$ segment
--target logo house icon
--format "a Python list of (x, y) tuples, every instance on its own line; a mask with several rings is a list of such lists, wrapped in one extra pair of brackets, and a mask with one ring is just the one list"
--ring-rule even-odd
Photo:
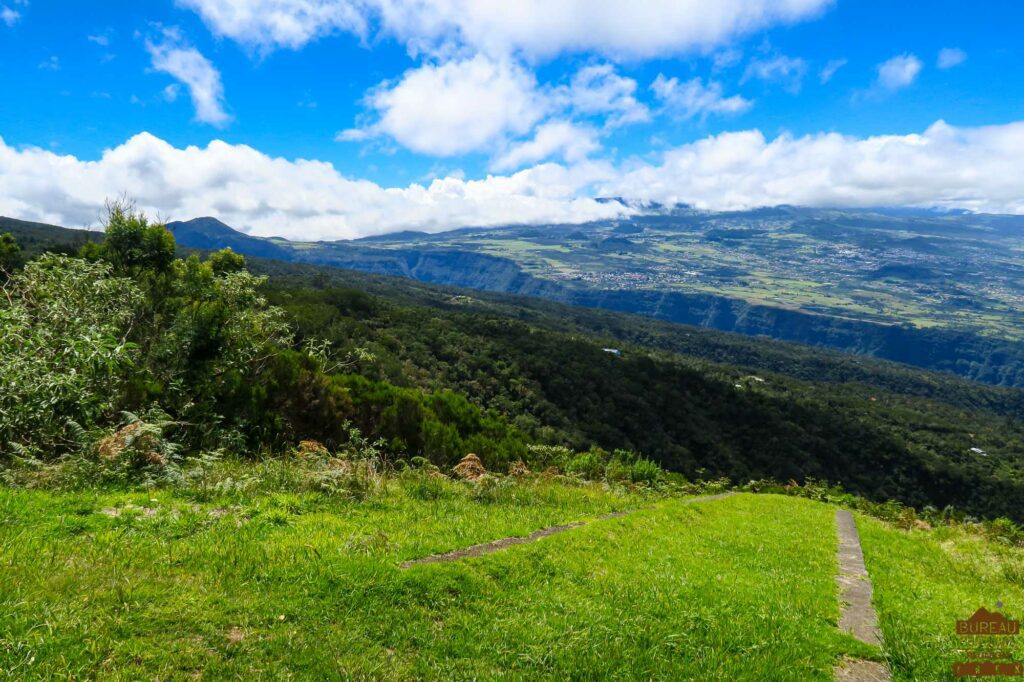
[(991, 612), (982, 607), (966, 620), (957, 620), (957, 635), (994, 635), (1013, 636), (1019, 633), (1020, 625), (1019, 621), (1009, 619), (999, 612)]

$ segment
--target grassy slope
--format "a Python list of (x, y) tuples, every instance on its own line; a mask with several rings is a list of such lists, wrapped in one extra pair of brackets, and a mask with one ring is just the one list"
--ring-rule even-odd
[[(0, 489), (0, 670), (15, 678), (131, 679), (307, 678), (794, 679), (828, 679), (839, 655), (879, 656), (837, 631), (834, 506), (796, 498), (747, 494), (689, 505), (607, 490), (597, 485), (569, 486), (543, 480), (498, 486), (481, 495), (460, 483), (416, 480), (396, 482), (366, 502), (344, 502), (312, 494), (219, 491), (211, 494), (159, 492), (51, 493)], [(899, 680), (944, 679), (958, 647), (952, 622), (1001, 599), (1009, 616), (1019, 617), (1024, 598), (1024, 557), (1019, 550), (1002, 547), (956, 529), (906, 532), (859, 515), (858, 522), (886, 641), (885, 655)], [(480, 558), (399, 571), (399, 561), (620, 509), (640, 510)]]
[[(92, 495), (0, 491), (0, 612), (0, 666), (18, 676), (189, 677), (200, 670), (210, 677), (368, 677), (677, 677), (699, 674), (719, 678), (826, 679), (835, 654), (855, 646), (835, 631), (834, 540), (830, 508), (801, 500), (746, 496), (685, 506), (674, 500), (661, 501), (625, 518), (608, 520), (481, 559), (398, 571), (398, 560), (643, 503), (640, 499), (540, 482), (508, 489), (493, 502), (476, 502), (456, 484), (445, 484), (441, 500), (413, 499), (407, 485), (368, 503), (329, 503), (311, 496), (269, 495), (211, 517), (220, 502), (198, 503), (165, 493)], [(96, 511), (127, 502), (156, 510), (111, 518)]]
[[(886, 643), (887, 655), (896, 680), (953, 680), (950, 667), (954, 661), (964, 660), (957, 650), (981, 648), (955, 634), (955, 620), (968, 618), (979, 607), (997, 610), (996, 603), (1001, 600), (1005, 606), (998, 610), (1015, 620), (1024, 616), (1024, 553), (1019, 549), (1003, 546), (953, 528), (940, 528), (929, 531), (903, 531), (889, 527), (874, 519), (858, 516), (858, 522), (866, 563), (874, 584), (876, 605)], [(1002, 647), (1015, 653), (1016, 660), (1024, 660), (1024, 644), (1018, 636), (1016, 646)]]
[[(341, 656), (371, 671), (389, 659), (378, 638), (385, 632), (405, 629), (407, 600), (424, 598), (394, 566), (401, 560), (442, 551), (643, 504), (641, 497), (607, 492), (597, 487), (570, 487), (542, 482), (495, 490), (481, 501), (454, 483), (405, 484), (363, 503), (330, 500), (314, 494), (261, 494), (242, 504), (243, 494), (220, 495), (205, 503), (167, 493), (58, 494), (0, 490), (0, 670), (63, 676), (167, 677), (207, 668), (214, 676), (302, 671), (337, 671)], [(233, 626), (247, 634), (236, 646), (227, 641)], [(131, 510), (109, 517), (111, 509)]]

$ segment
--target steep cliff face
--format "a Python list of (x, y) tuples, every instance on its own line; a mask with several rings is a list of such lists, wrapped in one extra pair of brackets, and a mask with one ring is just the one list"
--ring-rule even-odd
[(348, 268), (376, 274), (407, 277), (425, 282), (493, 291), (556, 298), (563, 289), (558, 284), (528, 275), (512, 260), (481, 254), (451, 250), (375, 249), (347, 244), (333, 244), (309, 251), (296, 251), (292, 253), (292, 260), (322, 265)]
[(786, 309), (748, 304), (744, 301), (711, 295), (648, 291), (597, 291), (578, 290), (563, 292), (555, 297), (562, 301), (578, 305), (629, 312), (679, 323), (830, 348), (953, 373), (972, 379), (1005, 386), (1024, 386), (1024, 348), (1020, 343), (949, 330), (921, 329), (908, 326), (887, 325), (812, 314)]
[(378, 249), (334, 244), (328, 249), (293, 253), (293, 259), (386, 275), (401, 276), (432, 283), (540, 297), (575, 305), (634, 313), (667, 321), (830, 348), (955, 373), (965, 377), (998, 385), (1024, 386), (1024, 348), (1018, 343), (960, 332), (871, 323), (749, 303), (745, 301), (708, 294), (692, 294), (646, 290), (600, 290), (575, 288), (532, 276), (510, 259), (459, 251), (407, 249)]

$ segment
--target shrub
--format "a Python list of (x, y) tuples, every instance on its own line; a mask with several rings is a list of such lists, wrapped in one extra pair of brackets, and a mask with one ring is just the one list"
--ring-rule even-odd
[(142, 296), (139, 290), (130, 280), (111, 277), (111, 266), (47, 254), (30, 263), (5, 286), (6, 296), (0, 296), (0, 453), (13, 451), (12, 441), (35, 453), (46, 453), (49, 458), (79, 447), (78, 433), (115, 414), (119, 408), (118, 399), (126, 377), (137, 358), (137, 347), (128, 341)]
[(442, 499), (451, 496), (453, 492), (451, 485), (444, 476), (435, 471), (408, 469), (402, 473), (400, 480), (402, 488), (409, 497), (413, 499), (425, 501)]
[(631, 467), (627, 464), (615, 458), (606, 465), (604, 478), (608, 481), (615, 482), (620, 482), (631, 481), (632, 475)]
[(498, 477), (486, 475), (476, 481), (471, 490), (471, 496), (474, 501), (487, 504), (506, 503), (514, 499), (519, 488), (519, 484), (514, 479), (506, 477)]
[(384, 490), (387, 478), (381, 469), (378, 461), (369, 459), (355, 460), (339, 460), (335, 459), (324, 468), (314, 472), (312, 478), (316, 488), (325, 493), (354, 501), (364, 501)]
[(575, 474), (590, 480), (596, 480), (603, 477), (606, 465), (606, 461), (601, 452), (594, 450), (575, 454), (563, 467), (566, 473)]
[(653, 461), (645, 458), (640, 458), (632, 464), (629, 470), (629, 477), (632, 482), (653, 485), (661, 481), (663, 474), (661, 467)]
[(558, 446), (536, 444), (527, 446), (527, 462), (535, 469), (545, 469), (549, 467), (564, 468), (568, 461), (573, 457), (573, 453), (569, 448), (562, 446)]
[(155, 412), (143, 418), (125, 412), (126, 424), (98, 441), (94, 446), (102, 477), (121, 482), (139, 483), (148, 486), (180, 480), (180, 447), (164, 437), (165, 430), (175, 425), (163, 413)]
[(1024, 539), (1024, 531), (1009, 519), (1001, 517), (983, 524), (984, 529), (984, 533), (988, 538), (1004, 544), (1015, 545), (1020, 545)]

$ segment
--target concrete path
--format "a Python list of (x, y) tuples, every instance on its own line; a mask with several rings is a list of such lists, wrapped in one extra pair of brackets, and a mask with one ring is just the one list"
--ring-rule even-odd
[[(854, 517), (850, 511), (837, 510), (835, 517), (839, 542), (838, 551), (839, 573), (837, 578), (840, 588), (841, 615), (838, 627), (861, 641), (874, 646), (882, 646), (882, 636), (872, 602), (873, 589), (864, 561)], [(836, 680), (842, 682), (887, 682), (892, 679), (889, 670), (881, 663), (848, 658), (844, 658), (834, 671)]]
[[(532, 543), (542, 538), (575, 528), (583, 526), (595, 521), (621, 517), (631, 513), (635, 510), (605, 514), (589, 521), (579, 522), (540, 529), (524, 537), (510, 537), (472, 546), (440, 555), (433, 555), (417, 559), (410, 560), (400, 564), (399, 568), (404, 570), (417, 565), (448, 562), (490, 554), (511, 546)], [(736, 493), (730, 492), (693, 498), (682, 501), (683, 505), (697, 502), (721, 499)]]

